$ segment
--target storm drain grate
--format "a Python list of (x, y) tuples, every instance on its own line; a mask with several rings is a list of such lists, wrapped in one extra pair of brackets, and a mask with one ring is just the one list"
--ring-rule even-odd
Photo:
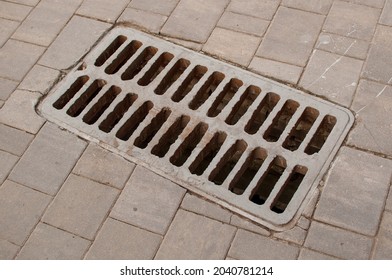
[(352, 114), (347, 110), (230, 65), (134, 30), (123, 27), (115, 27), (67, 76), (44, 101), (40, 108), (45, 117), (83, 136), (101, 143), (127, 157), (226, 207), (275, 230), (281, 230), (290, 226), (299, 215), (342, 142), (353, 122)]

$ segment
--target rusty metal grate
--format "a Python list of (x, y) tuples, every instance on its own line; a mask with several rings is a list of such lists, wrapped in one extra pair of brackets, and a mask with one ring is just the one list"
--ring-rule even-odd
[(99, 142), (127, 157), (226, 207), (275, 230), (282, 230), (291, 226), (300, 213), (342, 142), (353, 122), (353, 115), (347, 110), (230, 65), (129, 28), (116, 27), (51, 92), (40, 107), (42, 114), (49, 119), (91, 140)]

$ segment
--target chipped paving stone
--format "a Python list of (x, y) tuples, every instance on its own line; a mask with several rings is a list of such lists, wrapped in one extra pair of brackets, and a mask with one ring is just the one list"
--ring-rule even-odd
[(111, 1), (109, 6), (107, 0), (84, 0), (82, 4), (79, 8), (76, 13), (79, 15), (81, 15), (93, 18), (100, 19), (100, 20), (113, 23), (120, 15), (129, 3), (129, 0), (121, 0)]
[(118, 20), (118, 22), (121, 22), (130, 23), (154, 33), (158, 33), (161, 28), (166, 21), (167, 17), (162, 15), (153, 13), (146, 11), (139, 10), (128, 8), (127, 7), (121, 16)]
[(17, 88), (30, 91), (38, 92), (43, 95), (50, 89), (59, 77), (60, 73), (59, 71), (39, 65), (35, 65), (26, 76)]

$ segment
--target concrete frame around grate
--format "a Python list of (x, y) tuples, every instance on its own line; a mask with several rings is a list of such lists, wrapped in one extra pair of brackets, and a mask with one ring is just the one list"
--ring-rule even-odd
[[(111, 30), (73, 70), (59, 83), (55, 87), (39, 106), (39, 112), (49, 120), (87, 139), (98, 143), (130, 160), (142, 165), (198, 194), (271, 229), (279, 231), (285, 230), (293, 226), (300, 215), (351, 127), (354, 119), (350, 111), (323, 100), (217, 60), (129, 28), (120, 26)], [(191, 174), (189, 168), (216, 132), (223, 132), (228, 136), (202, 175)], [(277, 157), (286, 159), (283, 164), (285, 168), (263, 203), (259, 205), (249, 200), (265, 177), (271, 163)], [(319, 114), (296, 150), (292, 151), (281, 147), (297, 125), (307, 107), (315, 108)], [(192, 131), (200, 123), (204, 123), (208, 128), (183, 165), (178, 167), (169, 162), (171, 157)], [(152, 149), (180, 115), (188, 116), (189, 122), (162, 158), (150, 153)], [(251, 170), (254, 174), (241, 196), (229, 190), (230, 184), (244, 175), (245, 166), (256, 147), (267, 153), (261, 158), (264, 162), (255, 170)], [(220, 173), (214, 169), (223, 164), (225, 153), (237, 142), (247, 143), (241, 148), (243, 152), (222, 184), (218, 185), (210, 181), (212, 172)], [(274, 93), (281, 98), (269, 113), (256, 133), (250, 134), (244, 131), (254, 112), (269, 93)], [(277, 115), (288, 99), (298, 103), (298, 107), (276, 141), (268, 141), (262, 137), (272, 124), (280, 125), (283, 119), (278, 119)], [(293, 171), (297, 167), (307, 171), (283, 212), (279, 213), (270, 210), (284, 191)], [(336, 122), (321, 150), (311, 155), (304, 152), (326, 115), (336, 118)], [(109, 133), (100, 130), (99, 126), (115, 108), (127, 93), (137, 94), (137, 98)], [(134, 141), (164, 107), (172, 112), (159, 129), (155, 132), (147, 146), (142, 149), (135, 146)], [(230, 125), (225, 122), (235, 106), (249, 86), (257, 87), (262, 90), (256, 97), (236, 124)], [(121, 140), (116, 135), (119, 129), (144, 102), (151, 102), (152, 106), (127, 141)], [(215, 70), (224, 74), (223, 80), (212, 92), (208, 92), (207, 100), (197, 109), (190, 109), (188, 105)], [(77, 116), (71, 116), (66, 112), (78, 99), (94, 81), (100, 79), (104, 80), (102, 88), (92, 100), (86, 103), (83, 111)], [(197, 65), (205, 67), (207, 71), (180, 102), (173, 102), (171, 97)], [(216, 117), (208, 117), (208, 111), (225, 87), (234, 78), (242, 82), (227, 103)], [(112, 101), (93, 124), (87, 124), (83, 119), (93, 108), (112, 85), (122, 92), (116, 94)], [(148, 46), (153, 46), (157, 51), (137, 75), (130, 80), (123, 80), (120, 75), (133, 63)], [(108, 74), (104, 71), (116, 58), (119, 53), (133, 40), (143, 43), (115, 74)], [(157, 95), (154, 91), (166, 75), (174, 79), (170, 71), (179, 59), (188, 60), (190, 64), (169, 87), (163, 95)], [(174, 56), (159, 74), (146, 86), (140, 86), (137, 82), (144, 76), (159, 57), (166, 52)], [(89, 79), (61, 109), (57, 109), (52, 105), (67, 92), (77, 79), (88, 75)], [(118, 38), (122, 38), (123, 43), (112, 53), (104, 51)], [(101, 62), (95, 63), (102, 53)]]

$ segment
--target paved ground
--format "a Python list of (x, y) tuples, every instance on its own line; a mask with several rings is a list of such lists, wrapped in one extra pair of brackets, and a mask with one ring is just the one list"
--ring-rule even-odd
[[(146, 0), (7, 0), (0, 3), (0, 259), (262, 259), (392, 259), (392, 195), (390, 190), (392, 170), (392, 0), (268, 0), (264, 1), (250, 0), (162, 0), (158, 1)], [(356, 122), (309, 207), (292, 230), (280, 233), (271, 232), (188, 192), (183, 188), (98, 146), (87, 142), (47, 121), (36, 114), (34, 106), (63, 73), (80, 58), (99, 37), (116, 22), (127, 22), (153, 33), (158, 33), (174, 42), (218, 57), (266, 76), (299, 86), (356, 112)]]

